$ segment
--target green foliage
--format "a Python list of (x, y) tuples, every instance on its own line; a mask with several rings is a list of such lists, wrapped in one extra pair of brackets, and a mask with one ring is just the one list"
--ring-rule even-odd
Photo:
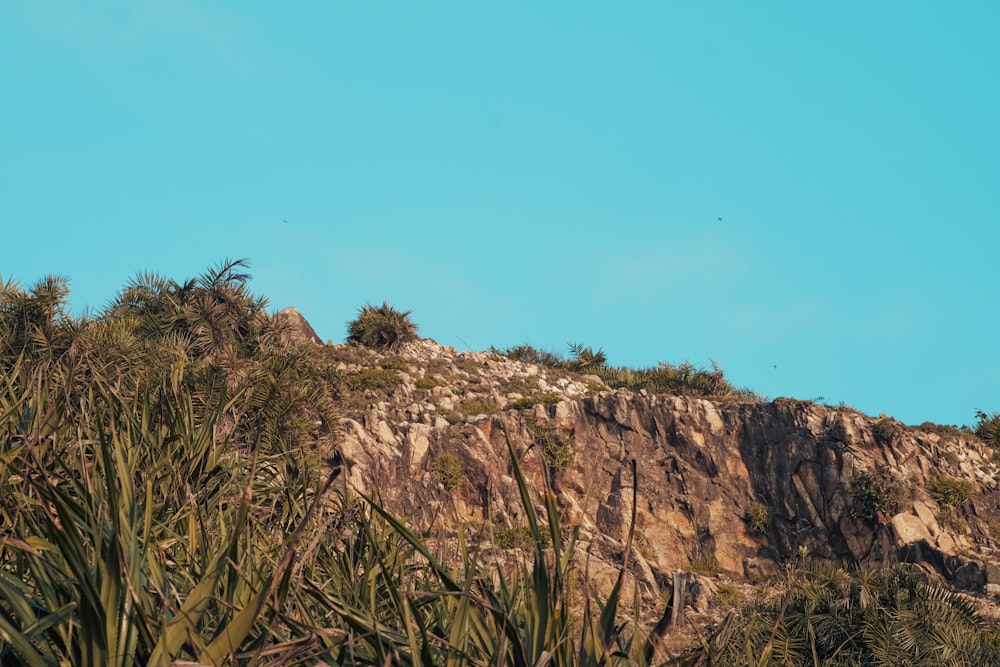
[(559, 355), (553, 352), (539, 350), (528, 344), (524, 344), (508, 348), (502, 350), (491, 346), (490, 351), (494, 355), (502, 356), (525, 363), (558, 368), (562, 367), (565, 362)]
[(704, 575), (713, 575), (717, 573), (720, 567), (718, 559), (714, 557), (699, 557), (697, 558), (693, 558), (690, 562), (690, 571), (696, 573)]
[(344, 387), (351, 391), (382, 390), (399, 385), (402, 381), (396, 371), (377, 367), (368, 367), (342, 377), (341, 382)]
[(731, 397), (741, 396), (740, 392), (727, 381), (721, 368), (713, 361), (711, 369), (697, 367), (687, 362), (676, 365), (661, 363), (653, 368), (633, 369), (625, 367), (605, 367), (595, 372), (610, 388), (625, 388), (633, 391), (646, 390), (652, 393), (660, 393), (676, 395)]
[(430, 390), (438, 386), (441, 386), (439, 382), (431, 378), (426, 377), (422, 377), (417, 379), (414, 383), (415, 389), (426, 390)]
[(881, 418), (873, 424), (872, 429), (874, 435), (877, 441), (882, 444), (890, 444), (901, 436), (905, 431), (905, 427), (899, 422), (890, 418)]
[[(710, 369), (698, 367), (688, 362), (674, 365), (663, 362), (653, 367), (636, 369), (623, 366), (617, 367), (608, 365), (606, 355), (602, 349), (595, 350), (580, 344), (570, 344), (571, 359), (567, 360), (553, 352), (542, 351), (526, 344), (504, 349), (491, 348), (492, 353), (520, 361), (560, 369), (597, 375), (611, 389), (625, 388), (634, 391), (645, 390), (652, 393), (728, 398), (735, 400), (758, 401), (766, 400), (766, 397), (750, 390), (737, 388), (727, 382), (721, 367), (712, 360)], [(600, 391), (604, 387), (594, 387)]]
[(463, 402), (459, 407), (460, 412), (468, 416), (483, 414), (487, 415), (497, 413), (497, 406), (487, 398), (476, 397)]
[(976, 412), (977, 423), (974, 429), (975, 435), (992, 448), (1000, 450), (1000, 412), (995, 412), (988, 414), (980, 410)]
[(930, 490), (931, 496), (940, 504), (956, 508), (964, 506), (973, 500), (976, 495), (976, 487), (971, 481), (947, 476), (941, 476), (934, 481)]
[(738, 586), (730, 583), (725, 583), (717, 585), (717, 596), (721, 603), (728, 607), (734, 607), (739, 606), (742, 601), (742, 596)]
[(293, 629), (281, 621), (291, 594), (290, 578), (302, 540), (333, 477), (323, 484), (308, 456), (281, 449), (282, 440), (254, 447), (249, 463), (232, 442), (218, 440), (219, 423), (233, 403), (221, 390), (213, 396), (197, 396), (182, 387), (169, 403), (154, 395), (130, 396), (97, 377), (84, 389), (67, 383), (68, 376), (38, 377), (36, 382), (22, 382), (30, 367), (17, 363), (13, 369), (0, 371), (0, 452), (9, 465), (21, 472), (23, 484), (2, 486), (0, 513), (6, 536), (0, 547), (0, 635), (14, 654), (0, 646), (4, 663), (97, 665), (167, 664), (178, 658), (214, 663), (236, 661), (236, 656)]
[(566, 469), (573, 461), (574, 453), (571, 441), (560, 433), (554, 427), (540, 423), (532, 419), (528, 423), (534, 434), (534, 444), (539, 448), (543, 462), (552, 473), (559, 473)]
[(466, 477), (464, 466), (460, 458), (454, 454), (447, 453), (439, 456), (434, 459), (431, 464), (431, 470), (433, 478), (444, 486), (449, 492), (454, 491), (460, 487), (464, 481)]
[(891, 516), (897, 513), (905, 497), (901, 484), (892, 478), (890, 471), (884, 467), (880, 467), (873, 472), (859, 471), (851, 479), (849, 485), (850, 502), (848, 508), (849, 515), (864, 520), (873, 520), (881, 516)]
[(451, 410), (443, 410), (439, 413), (449, 424), (453, 425), (457, 424), (461, 422), (465, 419), (464, 415), (458, 412)]
[(569, 363), (570, 367), (577, 372), (588, 373), (596, 372), (607, 365), (607, 358), (603, 349), (599, 349), (595, 352), (591, 347), (576, 343), (569, 345), (570, 352), (572, 359)]
[[(529, 526), (521, 526), (512, 528), (502, 527), (493, 528), (492, 538), (492, 542), (495, 547), (506, 550), (517, 548), (524, 549), (533, 549), (535, 546), (534, 536)], [(551, 543), (551, 538), (547, 534), (543, 534), (543, 543)]]
[(773, 521), (773, 512), (770, 506), (762, 502), (756, 500), (751, 502), (744, 514), (744, 519), (749, 530), (753, 533), (761, 534), (765, 533)]
[(516, 410), (521, 410), (529, 408), (539, 403), (546, 404), (554, 404), (564, 400), (565, 397), (557, 392), (547, 392), (524, 397), (516, 400), (510, 403), (509, 407)]
[(662, 362), (654, 367), (634, 369), (627, 367), (608, 366), (604, 350), (597, 350), (578, 344), (570, 344), (571, 359), (567, 360), (553, 352), (540, 351), (530, 345), (521, 345), (501, 350), (492, 347), (490, 352), (523, 362), (596, 375), (611, 389), (625, 388), (634, 391), (644, 390), (654, 393), (681, 395), (721, 397), (758, 401), (767, 398), (748, 390), (736, 388), (727, 381), (721, 368), (713, 361), (710, 369), (697, 367), (687, 362), (675, 365)]
[[(619, 605), (633, 543), (637, 497), (617, 582), (606, 600), (594, 594), (578, 566), (578, 527), (564, 528), (549, 475), (542, 489), (529, 487), (513, 444), (507, 442), (511, 469), (521, 500), (519, 528), (495, 531), (493, 540), (517, 542), (528, 557), (486, 562), (459, 537), (457, 562), (442, 564), (422, 537), (371, 498), (359, 498), (333, 484), (341, 467), (335, 456), (326, 474), (314, 450), (335, 421), (328, 396), (342, 390), (383, 389), (398, 381), (398, 359), (345, 376), (325, 356), (286, 342), (264, 311), (265, 302), (249, 293), (243, 261), (227, 261), (181, 284), (150, 274), (136, 277), (98, 317), (71, 318), (65, 305), (66, 280), (48, 277), (28, 290), (0, 280), (0, 665), (54, 665), (282, 664), (455, 664), (580, 666), (648, 664), (664, 633), (622, 620)], [(948, 664), (1000, 664), (997, 642), (965, 599), (892, 569), (886, 571), (800, 574), (793, 570), (781, 603), (754, 603), (703, 636), (701, 647), (667, 658), (666, 665)], [(574, 456), (568, 436), (535, 424), (535, 442), (549, 471), (562, 470)], [(431, 472), (446, 488), (459, 484), (460, 465), (443, 455), (431, 462)], [(758, 523), (765, 531), (772, 515), (764, 505)]]
[(991, 521), (988, 525), (988, 533), (993, 540), (1000, 541), (1000, 521)]
[(380, 306), (364, 305), (359, 311), (358, 316), (347, 324), (347, 342), (384, 352), (397, 352), (403, 344), (416, 339), (417, 326), (409, 318), (411, 311), (399, 311), (385, 302)]
[(789, 570), (783, 594), (762, 599), (743, 608), (717, 664), (729, 667), (758, 667), (762, 665), (786, 665), (792, 667), (813, 667), (817, 665), (863, 665), (877, 667), (1000, 664), (1000, 641), (981, 617), (970, 598), (927, 583), (920, 572), (903, 563), (879, 569), (851, 569), (826, 563)]

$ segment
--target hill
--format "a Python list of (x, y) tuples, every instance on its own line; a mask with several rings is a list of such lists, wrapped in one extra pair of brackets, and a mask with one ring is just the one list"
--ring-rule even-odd
[[(663, 364), (647, 370), (608, 367), (602, 351), (574, 345), (570, 361), (526, 348), (463, 353), (418, 337), (408, 315), (386, 305), (361, 310), (391, 320), (392, 332), (352, 325), (357, 344), (323, 345), (297, 310), (267, 316), (265, 301), (249, 293), (241, 262), (227, 262), (181, 284), (155, 275), (138, 276), (97, 317), (73, 318), (65, 313), (65, 281), (49, 277), (27, 290), (8, 282), (0, 290), (0, 453), (3, 457), (0, 604), (4, 664), (165, 664), (189, 658), (217, 664), (254, 664), (272, 655), (289, 664), (463, 661), (580, 664), (611, 657), (689, 664), (738, 664), (783, 650), (783, 664), (889, 663), (940, 664), (952, 653), (973, 664), (989, 664), (1000, 654), (990, 597), (1000, 594), (998, 468), (996, 452), (971, 431), (927, 424), (917, 427), (839, 407), (789, 399), (768, 400), (730, 385), (720, 370)], [(701, 645), (691, 628), (708, 630)]]

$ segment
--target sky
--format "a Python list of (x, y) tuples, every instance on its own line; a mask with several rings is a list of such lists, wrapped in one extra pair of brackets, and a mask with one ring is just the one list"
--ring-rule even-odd
[(976, 410), (1000, 411), (1000, 214), (1000, 84), (1000, 4), (993, 2), (572, 2), (233, 1), (209, 0), (5, 0), (0, 6), (0, 274), (27, 287), (49, 273), (69, 277), (73, 311), (99, 313), (127, 281), (146, 271), (183, 281), (230, 257), (249, 259), (254, 292), (269, 299), (270, 311), (298, 307), (323, 339), (343, 342), (346, 324), (366, 302), (410, 310), (423, 335), (461, 350), (527, 344), (562, 353), (574, 342), (604, 349), (612, 365), (651, 366), (661, 362), (720, 363), (731, 382), (766, 394), (850, 405), (870, 415), (887, 414), (907, 423), (973, 424)]

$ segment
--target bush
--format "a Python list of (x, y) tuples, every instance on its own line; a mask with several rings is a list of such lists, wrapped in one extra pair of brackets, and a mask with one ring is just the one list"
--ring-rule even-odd
[(739, 606), (742, 600), (742, 596), (739, 589), (735, 584), (728, 583), (718, 584), (717, 591), (718, 598), (722, 604), (728, 607), (734, 607)]
[(975, 485), (970, 481), (946, 476), (942, 476), (935, 480), (930, 491), (931, 495), (938, 503), (953, 507), (960, 507), (967, 504), (975, 497), (976, 491)]
[(464, 416), (460, 413), (453, 410), (442, 410), (438, 413), (450, 424), (455, 425), (463, 421), (464, 421)]
[(425, 378), (418, 378), (414, 383), (415, 388), (422, 390), (430, 390), (440, 385), (437, 381), (431, 378), (423, 377)]
[(497, 412), (497, 407), (486, 398), (472, 398), (461, 405), (459, 409), (464, 414), (469, 416), (483, 414), (493, 414)]
[[(530, 345), (525, 344), (501, 350), (493, 347), (490, 352), (522, 362), (595, 375), (612, 390), (622, 388), (637, 392), (644, 389), (651, 393), (763, 401), (768, 397), (748, 389), (738, 389), (727, 380), (720, 366), (712, 360), (710, 368), (702, 368), (685, 361), (677, 365), (662, 362), (653, 367), (635, 368), (608, 365), (605, 351), (577, 344), (569, 344), (571, 359), (567, 359), (556, 353), (539, 350)], [(592, 385), (591, 390), (600, 391), (606, 388), (599, 385)]]
[(341, 382), (349, 391), (358, 391), (387, 389), (399, 385), (402, 381), (397, 373), (390, 370), (379, 368), (365, 368), (355, 373), (341, 377)]
[(903, 493), (900, 483), (894, 480), (886, 468), (879, 468), (874, 472), (862, 471), (857, 473), (851, 478), (849, 491), (851, 499), (848, 509), (850, 516), (865, 520), (871, 520), (876, 518), (880, 515), (893, 515), (897, 513), (903, 500)]
[(993, 521), (988, 524), (988, 533), (993, 540), (1000, 541), (1000, 521)]
[[(515, 548), (532, 549), (537, 545), (530, 526), (521, 526), (516, 528), (497, 527), (494, 529), (492, 542), (495, 547), (507, 550)], [(540, 536), (542, 540), (542, 546), (548, 546), (551, 542), (551, 537), (547, 532), (542, 532)]]
[(546, 366), (557, 368), (562, 367), (565, 362), (560, 356), (553, 352), (539, 350), (528, 344), (524, 344), (501, 350), (491, 346), (491, 353), (524, 363)]
[(411, 311), (398, 311), (385, 302), (378, 307), (367, 304), (360, 309), (358, 317), (348, 323), (347, 343), (359, 345), (384, 352), (397, 352), (402, 344), (416, 339), (417, 326), (409, 318)]
[(880, 444), (890, 444), (900, 436), (905, 430), (904, 426), (899, 422), (890, 418), (880, 418), (872, 427), (873, 435)]
[(995, 449), (1000, 449), (1000, 412), (994, 412), (988, 415), (984, 412), (980, 410), (976, 414), (978, 421), (974, 431), (975, 435), (981, 439), (986, 444)]
[(773, 521), (773, 512), (769, 506), (759, 501), (753, 501), (744, 513), (744, 520), (752, 533), (764, 534)]
[(532, 420), (528, 425), (533, 429), (535, 436), (535, 444), (540, 448), (542, 459), (551, 472), (558, 473), (566, 469), (573, 462), (574, 452), (569, 440), (557, 432), (555, 428), (540, 424)]
[(593, 372), (607, 365), (607, 358), (605, 352), (600, 348), (595, 352), (591, 347), (580, 344), (569, 344), (570, 352), (573, 359), (569, 364), (572, 369), (578, 372), (588, 373)]
[(712, 556), (706, 557), (693, 558), (690, 562), (689, 568), (691, 572), (706, 575), (714, 575), (719, 571), (720, 565), (718, 559)]
[(520, 410), (529, 408), (539, 403), (550, 404), (554, 404), (564, 400), (564, 396), (556, 392), (547, 392), (524, 397), (513, 401), (510, 405), (511, 409)]
[(440, 483), (450, 492), (454, 491), (459, 488), (466, 478), (464, 466), (460, 458), (453, 454), (447, 453), (441, 455), (434, 459), (431, 465), (431, 470), (433, 478)]

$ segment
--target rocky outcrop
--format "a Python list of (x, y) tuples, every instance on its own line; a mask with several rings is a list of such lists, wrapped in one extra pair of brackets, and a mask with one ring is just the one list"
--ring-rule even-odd
[[(526, 523), (507, 448), (508, 438), (518, 452), (541, 513), (543, 489), (552, 488), (566, 525), (578, 525), (592, 578), (613, 580), (614, 566), (620, 562), (632, 509), (632, 485), (637, 485), (637, 535), (630, 585), (643, 596), (657, 596), (676, 571), (718, 571), (739, 581), (763, 576), (795, 558), (840, 559), (862, 563), (908, 560), (962, 588), (979, 592), (1000, 590), (1000, 567), (995, 566), (1000, 473), (989, 449), (966, 432), (941, 426), (907, 427), (886, 417), (874, 419), (857, 411), (794, 400), (720, 402), (698, 398), (644, 394), (602, 387), (598, 378), (524, 364), (490, 353), (461, 353), (426, 340), (406, 345), (400, 355), (390, 358), (354, 349), (340, 367), (348, 376), (374, 365), (393, 370), (394, 382), (368, 390), (367, 399), (346, 407), (338, 446), (350, 466), (349, 483), (360, 492), (378, 496), (383, 503), (425, 529), (447, 534), (466, 526), (516, 528)], [(435, 471), (435, 461), (447, 453), (459, 459), (465, 478), (449, 492)], [(945, 479), (974, 490), (971, 499), (950, 507), (932, 491)]]
[(316, 333), (304, 316), (295, 307), (287, 307), (274, 315), (275, 322), (281, 328), (283, 336), (287, 342), (306, 342), (322, 345), (323, 341)]

